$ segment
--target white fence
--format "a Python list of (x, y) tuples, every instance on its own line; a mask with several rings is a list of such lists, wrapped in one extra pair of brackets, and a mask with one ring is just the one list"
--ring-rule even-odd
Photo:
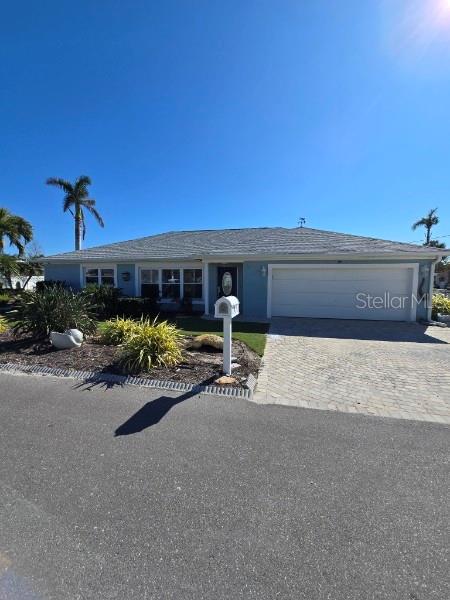
[[(12, 277), (11, 279), (13, 289), (21, 289), (34, 290), (37, 282), (45, 280), (43, 276), (32, 276), (27, 283), (28, 277), (23, 276), (21, 277)], [(0, 277), (0, 288), (9, 288), (9, 284), (7, 282), (4, 278)], [(24, 289), (25, 283), (26, 285)]]

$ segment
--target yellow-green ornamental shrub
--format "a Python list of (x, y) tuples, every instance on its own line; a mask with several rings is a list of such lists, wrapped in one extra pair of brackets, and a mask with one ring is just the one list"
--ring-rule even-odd
[(123, 343), (126, 338), (137, 331), (141, 323), (131, 319), (117, 317), (108, 321), (104, 324), (101, 338), (102, 344), (119, 345)]
[(434, 294), (432, 301), (432, 314), (433, 318), (436, 318), (438, 314), (449, 315), (450, 313), (450, 298), (448, 298), (442, 294)]
[(2, 316), (0, 316), (0, 333), (4, 333), (10, 329), (9, 323), (8, 322), (6, 318)]
[(159, 323), (143, 318), (134, 332), (124, 339), (120, 361), (124, 369), (129, 372), (149, 371), (153, 366), (163, 366), (167, 367), (176, 365), (182, 360), (182, 348), (181, 344), (182, 334), (174, 325), (170, 324), (166, 321)]

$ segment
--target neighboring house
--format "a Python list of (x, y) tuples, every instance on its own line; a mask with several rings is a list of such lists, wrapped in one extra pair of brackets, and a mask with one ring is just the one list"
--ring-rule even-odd
[(436, 289), (446, 289), (450, 288), (450, 269), (449, 269), (435, 273), (434, 280), (434, 284)]
[(236, 295), (241, 303), (241, 313), (248, 319), (261, 319), (278, 316), (397, 320), (412, 320), (430, 317), (431, 307), (427, 307), (424, 300), (416, 302), (432, 289), (435, 264), (445, 252), (433, 248), (306, 228), (260, 228), (171, 232), (47, 257), (44, 259), (46, 280), (64, 280), (76, 290), (90, 283), (114, 285), (130, 296), (158, 294), (163, 309), (178, 307), (180, 298), (189, 297), (197, 308), (208, 315), (213, 313), (215, 299), (223, 293)]
[[(15, 289), (19, 289), (34, 290), (37, 282), (44, 280), (44, 276), (33, 276), (30, 278), (24, 276), (18, 277), (14, 276), (11, 278), (12, 288)], [(0, 288), (9, 288), (9, 284), (6, 279), (0, 276)]]

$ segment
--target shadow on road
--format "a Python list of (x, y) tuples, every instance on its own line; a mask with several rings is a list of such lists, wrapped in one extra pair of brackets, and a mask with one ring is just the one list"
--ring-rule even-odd
[[(84, 391), (90, 391), (96, 388), (104, 389), (123, 388), (125, 387), (125, 376), (120, 376), (112, 375), (107, 372), (99, 372), (99, 373), (87, 378), (73, 386), (73, 389), (78, 389)], [(104, 377), (105, 374), (110, 376), (107, 378)]]
[(136, 434), (160, 422), (167, 413), (175, 406), (199, 394), (199, 389), (194, 389), (177, 397), (161, 396), (154, 400), (148, 402), (126, 421), (115, 430), (115, 437)]
[(273, 317), (269, 333), (273, 335), (310, 337), (336, 339), (352, 339), (374, 341), (407, 342), (433, 344), (449, 344), (445, 340), (433, 336), (441, 334), (440, 328), (413, 322), (377, 321), (360, 321), (340, 319), (321, 319), (303, 318)]

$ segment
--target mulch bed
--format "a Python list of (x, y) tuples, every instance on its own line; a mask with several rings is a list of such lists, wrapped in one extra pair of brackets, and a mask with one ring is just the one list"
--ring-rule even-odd
[[(93, 339), (88, 340), (79, 348), (57, 350), (47, 341), (37, 341), (27, 337), (14, 337), (10, 331), (0, 335), (0, 363), (16, 363), (30, 365), (37, 365), (56, 368), (65, 368), (123, 374), (118, 361), (119, 349), (115, 346), (104, 345)], [(170, 368), (156, 367), (148, 373), (132, 373), (135, 375), (146, 378), (205, 385), (212, 384), (221, 375), (222, 353), (211, 349), (192, 350), (187, 347), (192, 338), (186, 337), (185, 343), (186, 347), (183, 353), (183, 361), (179, 366)], [(256, 376), (260, 365), (260, 357), (239, 340), (233, 340), (232, 354), (239, 366), (233, 370), (233, 376), (237, 381), (233, 386), (242, 388), (250, 372)]]

